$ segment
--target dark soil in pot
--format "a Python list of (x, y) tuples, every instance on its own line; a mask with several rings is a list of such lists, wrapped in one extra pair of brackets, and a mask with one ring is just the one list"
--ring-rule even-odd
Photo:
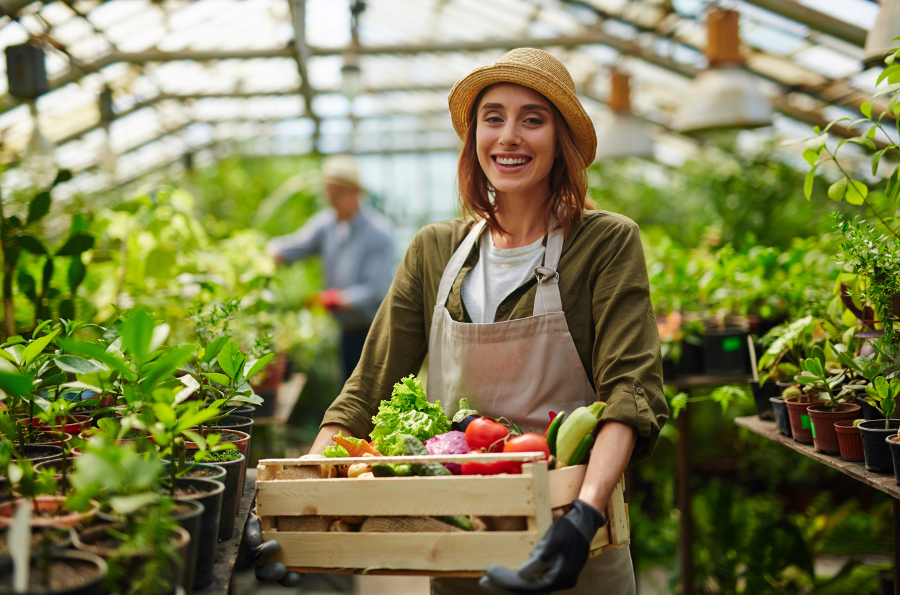
[(773, 381), (769, 381), (762, 385), (755, 381), (750, 381), (750, 385), (752, 390), (759, 418), (763, 420), (774, 420), (774, 414), (772, 408), (771, 398), (780, 396), (780, 390)]
[[(65, 498), (60, 496), (38, 496), (31, 501), (32, 514), (30, 523), (32, 527), (69, 527), (84, 523), (95, 515), (99, 506), (94, 500), (90, 509), (84, 512), (70, 511), (65, 508)], [(20, 499), (0, 504), (0, 526), (12, 526), (14, 511), (24, 499)]]
[[(34, 554), (42, 550), (46, 546), (52, 554), (69, 548), (72, 544), (72, 538), (71, 533), (68, 528), (56, 527), (33, 527), (31, 535), (31, 550)], [(8, 535), (9, 527), (2, 527), (0, 530), (0, 558), (4, 558), (10, 555), (8, 541)]]
[(839, 403), (832, 407), (822, 405), (812, 406), (807, 410), (810, 417), (813, 441), (815, 450), (827, 454), (839, 454), (840, 451), (837, 434), (834, 427), (835, 422), (849, 420), (854, 420), (858, 418), (860, 413), (860, 408), (857, 404)]
[(840, 421), (835, 423), (835, 429), (838, 439), (840, 455), (845, 460), (852, 462), (864, 462), (864, 457), (863, 444), (859, 429), (854, 424), (855, 420)]
[(197, 563), (193, 588), (201, 588), (211, 583), (213, 578), (213, 566), (217, 544), (223, 496), (226, 487), (220, 482), (197, 478), (177, 478), (175, 500), (197, 500), (205, 507), (202, 515)]
[(878, 473), (893, 473), (893, 463), (889, 446), (886, 441), (887, 437), (896, 434), (900, 424), (900, 420), (888, 420), (888, 427), (885, 426), (885, 419), (865, 421), (859, 427), (863, 442), (866, 470)]
[[(33, 558), (31, 564), (29, 595), (102, 595), (101, 582), (107, 571), (107, 564), (103, 559), (95, 555), (74, 551), (65, 551), (51, 556), (48, 575), (49, 585), (40, 584), (40, 572), (37, 558)], [(0, 566), (0, 595), (12, 595), (12, 565), (10, 560)]]
[(24, 451), (24, 458), (30, 460), (35, 464), (41, 462), (62, 457), (63, 453), (63, 449), (59, 446), (43, 445), (34, 445), (28, 444), (23, 447)]
[(780, 397), (771, 397), (770, 401), (774, 418), (780, 433), (785, 436), (792, 437), (790, 421), (788, 411), (784, 400)]

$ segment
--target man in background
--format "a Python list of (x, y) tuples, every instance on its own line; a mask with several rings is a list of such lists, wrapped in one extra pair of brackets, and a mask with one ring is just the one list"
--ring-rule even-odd
[(393, 243), (389, 221), (383, 216), (361, 204), (364, 192), (355, 158), (347, 155), (327, 157), (323, 165), (324, 189), (330, 209), (317, 213), (301, 228), (292, 234), (272, 239), (268, 246), (269, 253), (278, 264), (286, 264), (314, 255), (322, 255), (327, 288), (317, 296), (322, 305), (334, 315), (341, 328), (341, 355), (345, 380), (351, 374), (359, 360), (368, 330), (379, 306), (387, 293), (395, 272)]

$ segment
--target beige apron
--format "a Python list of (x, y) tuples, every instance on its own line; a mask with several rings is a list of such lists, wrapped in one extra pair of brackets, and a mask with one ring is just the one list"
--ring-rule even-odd
[[(555, 220), (548, 236), (543, 266), (535, 269), (538, 285), (532, 317), (488, 324), (462, 323), (453, 320), (445, 306), (453, 285), (486, 222), (476, 224), (449, 261), (440, 282), (430, 336), (427, 393), (430, 400), (440, 400), (446, 409), (453, 410), (461, 397), (467, 397), (472, 408), (489, 417), (505, 416), (526, 431), (542, 433), (549, 421), (548, 411), (571, 410), (595, 401), (596, 395), (584, 369), (567, 325), (559, 292), (557, 267), (561, 254), (564, 235)], [(605, 595), (634, 595), (635, 585), (630, 554), (628, 548), (605, 553), (588, 561), (574, 589), (561, 592), (581, 595), (601, 592)], [(436, 594), (480, 593), (476, 579), (436, 579), (431, 581), (431, 593)]]

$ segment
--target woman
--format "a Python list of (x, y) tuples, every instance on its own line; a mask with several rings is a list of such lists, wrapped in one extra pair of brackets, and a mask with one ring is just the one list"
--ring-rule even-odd
[[(572, 78), (560, 61), (544, 51), (525, 48), (509, 52), (496, 63), (474, 71), (456, 83), (448, 98), (454, 126), (463, 142), (457, 173), (465, 218), (429, 225), (417, 234), (375, 319), (359, 365), (326, 414), (311, 453), (320, 453), (338, 431), (357, 436), (367, 435), (381, 399), (389, 397), (392, 385), (404, 376), (417, 372), (428, 354), (428, 397), (452, 408), (462, 395), (485, 416), (507, 416), (525, 430), (543, 431), (549, 411), (570, 410), (600, 399), (608, 403), (578, 500), (570, 513), (556, 522), (520, 571), (492, 568), (480, 586), (536, 593), (575, 587), (574, 593), (633, 594), (634, 580), (628, 549), (607, 552), (585, 564), (590, 538), (605, 521), (601, 513), (626, 465), (649, 456), (668, 413), (662, 389), (659, 341), (649, 296), (647, 275), (637, 226), (625, 217), (602, 211), (584, 212), (587, 196), (586, 169), (593, 159), (597, 143), (593, 125), (576, 95)], [(480, 591), (473, 579), (432, 580), (432, 593), (470, 593)]]

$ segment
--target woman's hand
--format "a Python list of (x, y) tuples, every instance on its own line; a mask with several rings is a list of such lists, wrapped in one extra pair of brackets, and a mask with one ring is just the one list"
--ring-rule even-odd
[(575, 500), (570, 511), (553, 523), (548, 531), (532, 552), (531, 556), (517, 571), (498, 566), (489, 567), (479, 584), (483, 589), (496, 591), (500, 590), (518, 593), (545, 593), (574, 587), (588, 558), (590, 543), (598, 530), (606, 524), (606, 519), (601, 512), (581, 500)]

